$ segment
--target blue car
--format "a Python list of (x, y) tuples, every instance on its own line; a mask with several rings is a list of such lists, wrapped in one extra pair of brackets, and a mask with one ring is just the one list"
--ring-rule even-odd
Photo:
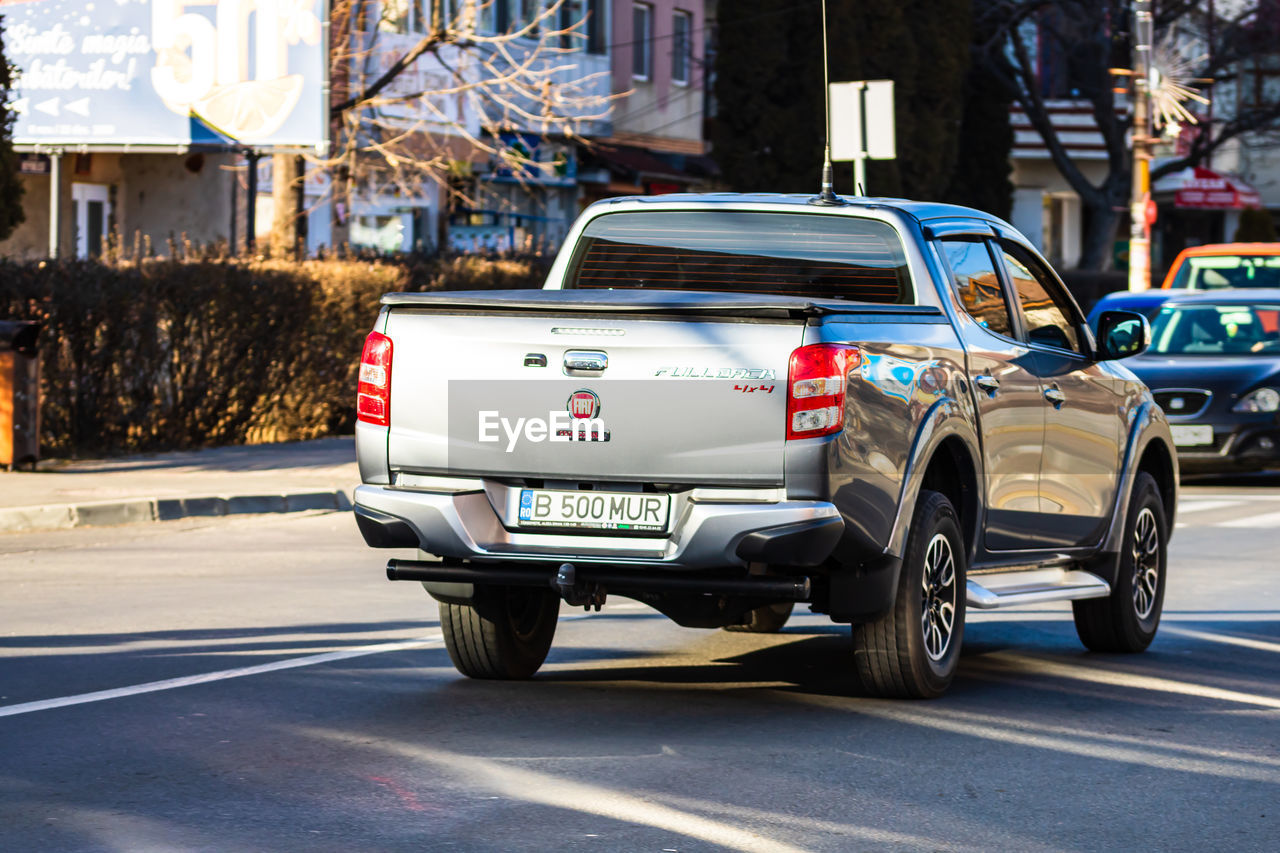
[(1088, 320), (1089, 325), (1096, 330), (1097, 325), (1096, 321), (1101, 312), (1109, 310), (1124, 310), (1140, 313), (1147, 317), (1149, 321), (1153, 320), (1164, 303), (1180, 293), (1185, 295), (1187, 291), (1173, 291), (1165, 289), (1152, 289), (1138, 292), (1121, 291), (1108, 294), (1098, 301), (1089, 313)]
[(1280, 469), (1280, 289), (1193, 291), (1166, 290), (1117, 294), (1099, 303), (1092, 316), (1103, 310), (1118, 308), (1151, 312), (1151, 344), (1144, 353), (1122, 360), (1149, 388), (1166, 413), (1183, 473), (1198, 473)]

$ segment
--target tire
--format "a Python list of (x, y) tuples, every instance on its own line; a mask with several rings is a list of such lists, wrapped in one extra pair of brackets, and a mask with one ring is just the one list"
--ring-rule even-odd
[(876, 696), (898, 698), (933, 698), (942, 694), (950, 684), (958, 666), (964, 627), (966, 592), (966, 559), (956, 511), (944, 494), (922, 490), (913, 514), (894, 603), (889, 613), (877, 621), (853, 626), (854, 658), (858, 678), (865, 691)]
[(761, 607), (754, 609), (747, 614), (747, 621), (740, 624), (725, 626), (725, 630), (735, 632), (764, 633), (777, 633), (785, 626), (793, 610), (794, 602), (782, 602)]
[(556, 629), (560, 600), (551, 589), (499, 586), (476, 586), (474, 604), (439, 603), (440, 620), (445, 646), (456, 669), (465, 676), (483, 679), (527, 679), (538, 670), (548, 654)]
[(1167, 571), (1168, 526), (1157, 483), (1150, 474), (1140, 471), (1135, 482), (1127, 516), (1125, 532), (1112, 592), (1107, 598), (1073, 601), (1074, 622), (1081, 642), (1092, 652), (1135, 653), (1144, 651), (1155, 637), (1161, 616)]

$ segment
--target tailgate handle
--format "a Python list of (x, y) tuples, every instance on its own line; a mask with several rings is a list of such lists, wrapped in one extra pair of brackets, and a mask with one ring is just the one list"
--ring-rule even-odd
[(564, 358), (564, 369), (574, 371), (583, 371), (602, 372), (608, 367), (608, 358), (606, 353), (602, 351), (566, 351)]

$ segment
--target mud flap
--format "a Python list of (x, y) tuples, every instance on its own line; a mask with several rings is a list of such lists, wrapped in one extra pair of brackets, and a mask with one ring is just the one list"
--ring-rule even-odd
[(828, 614), (832, 621), (842, 623), (859, 623), (875, 621), (887, 613), (894, 604), (902, 560), (894, 557), (883, 557), (872, 561), (861, 563), (856, 566), (836, 569), (830, 574), (829, 589)]

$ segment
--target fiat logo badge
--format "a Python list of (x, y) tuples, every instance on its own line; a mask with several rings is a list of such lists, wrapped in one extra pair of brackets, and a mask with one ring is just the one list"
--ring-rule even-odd
[(600, 413), (601, 405), (599, 396), (594, 392), (588, 389), (581, 389), (574, 392), (568, 399), (566, 407), (572, 418), (585, 419), (594, 418)]

